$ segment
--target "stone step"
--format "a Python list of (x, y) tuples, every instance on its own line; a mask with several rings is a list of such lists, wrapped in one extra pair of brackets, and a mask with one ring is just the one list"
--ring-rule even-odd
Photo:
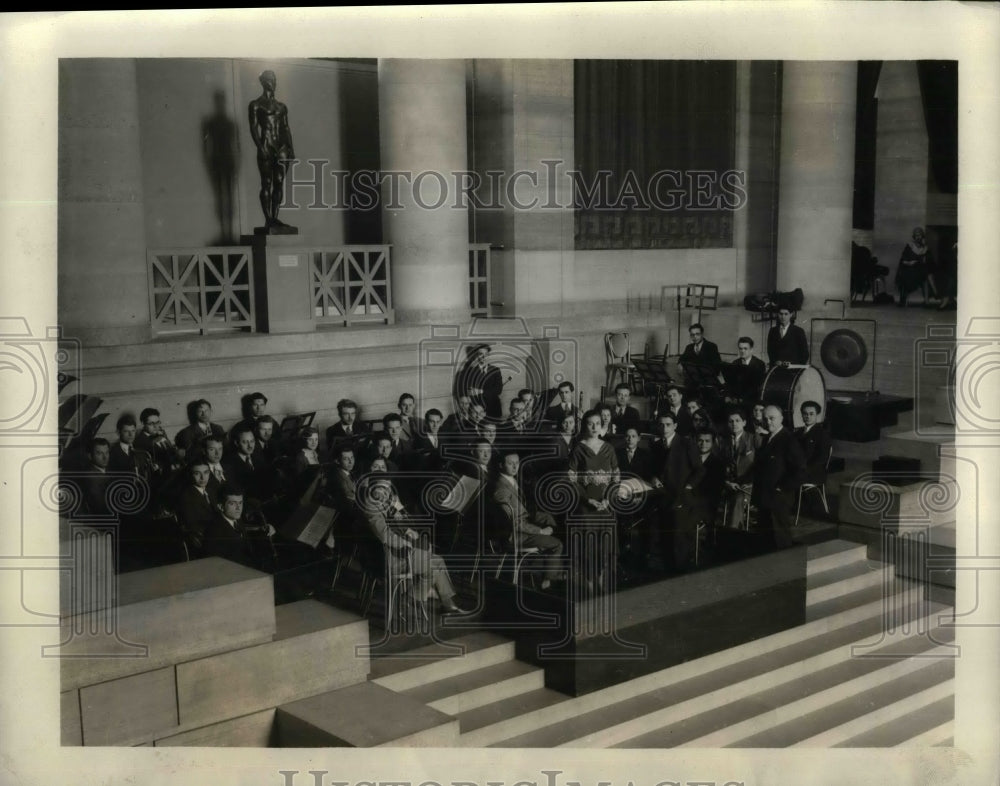
[(574, 735), (562, 725), (570, 722), (585, 732), (606, 730), (612, 706), (622, 722), (634, 721), (640, 732), (644, 729), (642, 716), (678, 702), (695, 698), (703, 693), (753, 676), (767, 673), (778, 663), (794, 664), (836, 646), (854, 642), (867, 635), (873, 635), (882, 629), (883, 603), (881, 599), (858, 608), (844, 611), (833, 617), (776, 634), (573, 699), (569, 703), (546, 708), (521, 718), (514, 718), (469, 735), (463, 734), (463, 744), (515, 746), (533, 736), (541, 745), (560, 744)]
[(899, 744), (898, 747), (914, 747), (949, 746), (953, 745), (954, 727), (954, 700), (947, 702), (942, 702), (938, 711), (940, 715), (949, 718), (938, 725)]
[(807, 577), (844, 565), (866, 559), (866, 547), (849, 541), (836, 539), (809, 546), (807, 553)]
[(921, 462), (921, 473), (931, 476), (939, 476), (943, 478), (956, 478), (956, 461), (954, 455), (955, 434), (953, 427), (941, 425), (916, 431), (906, 430), (885, 434), (883, 441), (886, 454), (918, 458)]
[(272, 747), (274, 743), (273, 734), (274, 728), (275, 708), (270, 708), (255, 713), (210, 724), (177, 734), (157, 739), (153, 742), (156, 747), (180, 746), (201, 747), (248, 747), (259, 748)]
[(954, 679), (948, 679), (914, 693), (906, 693), (903, 697), (872, 709), (876, 704), (872, 694), (861, 698), (861, 708), (867, 712), (838, 725), (794, 743), (791, 747), (891, 747), (894, 743), (882, 744), (873, 741), (866, 745), (859, 741), (884, 737), (891, 734), (901, 735), (900, 740), (905, 739), (917, 732), (908, 731), (920, 711), (939, 702), (954, 705)]
[(303, 699), (277, 708), (275, 720), (275, 740), (278, 747), (368, 747), (391, 746), (426, 747), (452, 747), (458, 744), (459, 721), (412, 698), (371, 682), (366, 682)]
[(874, 585), (886, 586), (892, 579), (893, 571), (891, 566), (886, 566), (880, 562), (873, 565), (866, 561), (841, 566), (807, 578), (806, 608), (837, 598)]
[(422, 685), (405, 691), (406, 695), (450, 715), (456, 715), (469, 710), (527, 692), (544, 688), (544, 670), (516, 660), (511, 660)]
[(513, 641), (491, 633), (474, 633), (445, 642), (436, 643), (394, 656), (373, 659), (371, 682), (395, 691), (406, 691), (428, 683), (434, 682), (482, 668), (512, 661), (515, 656), (515, 646)]
[(110, 745), (129, 746), (151, 741), (157, 736), (162, 736), (178, 729), (175, 671), (172, 665), (84, 687), (79, 690), (83, 746), (105, 746)]
[[(932, 745), (952, 735), (955, 706), (954, 681), (948, 680), (893, 705), (886, 707), (888, 720), (878, 725), (864, 724), (870, 728), (833, 744), (829, 747), (872, 747), (885, 748), (903, 745)], [(914, 700), (911, 706), (901, 707), (910, 698)], [(927, 698), (936, 694), (941, 694), (936, 700), (931, 701)]]
[(305, 600), (275, 607), (277, 630), (274, 641), (178, 664), (176, 668), (178, 713), (180, 724), (201, 726), (289, 703), (298, 699), (365, 681), (369, 671), (369, 659), (361, 648), (368, 643), (368, 623), (365, 619), (314, 600)]
[[(867, 644), (881, 633), (883, 620), (870, 621), (868, 628), (861, 626), (835, 636), (821, 637), (748, 665), (745, 670), (734, 670), (735, 674), (706, 674), (702, 684), (685, 696), (661, 697), (652, 711), (597, 730), (562, 741), (560, 746), (581, 747), (674, 747), (681, 744), (702, 744), (693, 742), (733, 729), (732, 735), (718, 745), (705, 741), (707, 747), (719, 747), (741, 739), (756, 730), (752, 725), (740, 725), (762, 712), (770, 717), (774, 708), (819, 691), (828, 686), (846, 682), (853, 675), (889, 667), (892, 662), (885, 658), (851, 659), (852, 646)], [(930, 644), (914, 637), (903, 643), (918, 651), (929, 649)], [(880, 653), (887, 654), (894, 645), (879, 649)], [(860, 634), (848, 641), (848, 633)], [(904, 645), (895, 644), (897, 650)]]
[[(682, 744), (689, 747), (781, 747), (789, 745), (800, 735), (815, 727), (846, 721), (844, 714), (859, 712), (879, 695), (886, 694), (899, 698), (919, 690), (934, 682), (950, 679), (954, 676), (954, 664), (950, 657), (952, 650), (947, 647), (932, 647), (924, 637), (913, 637), (906, 641), (909, 647), (897, 647), (898, 660), (881, 658), (848, 660), (803, 680), (789, 689), (770, 689), (765, 696), (756, 698), (751, 707), (731, 705), (725, 709), (730, 718), (749, 711), (752, 716), (685, 740)], [(820, 690), (815, 689), (824, 683), (831, 686)]]
[(911, 525), (925, 520), (928, 524), (941, 524), (953, 522), (956, 516), (955, 506), (958, 500), (958, 491), (956, 482), (917, 481), (895, 486), (864, 476), (840, 486), (838, 515), (839, 521), (879, 531), (885, 526), (895, 530), (897, 523), (901, 521)]
[(550, 707), (575, 700), (565, 694), (546, 688), (542, 688), (520, 694), (463, 712), (458, 715), (462, 732), (460, 744), (464, 746), (479, 746), (477, 742), (471, 740), (505, 734), (510, 729), (518, 730), (524, 727), (525, 718), (530, 725), (535, 714)]
[(59, 649), (62, 691), (82, 687), (272, 640), (276, 630), (272, 576), (219, 558), (208, 558), (119, 575), (117, 597), (106, 598), (100, 609), (61, 618), (63, 644)]
[(847, 610), (873, 602), (885, 603), (890, 602), (898, 602), (898, 594), (902, 586), (908, 583), (897, 577), (890, 577), (891, 582), (887, 585), (872, 584), (848, 594), (817, 603), (807, 608), (806, 613), (807, 623), (833, 616)]

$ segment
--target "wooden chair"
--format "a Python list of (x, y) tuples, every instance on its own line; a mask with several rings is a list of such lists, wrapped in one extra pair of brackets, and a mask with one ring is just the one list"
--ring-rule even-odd
[(800, 484), (797, 496), (797, 504), (796, 515), (794, 525), (798, 525), (802, 501), (802, 499), (805, 493), (812, 490), (818, 492), (826, 514), (829, 514), (829, 508), (825, 490), (825, 480), (832, 457), (833, 447), (830, 447), (824, 469), (824, 480), (820, 483), (804, 483)]
[(606, 383), (605, 390), (609, 395), (619, 381), (629, 385), (630, 389), (635, 389), (636, 379), (636, 368), (631, 359), (630, 341), (628, 332), (605, 333), (606, 365)]

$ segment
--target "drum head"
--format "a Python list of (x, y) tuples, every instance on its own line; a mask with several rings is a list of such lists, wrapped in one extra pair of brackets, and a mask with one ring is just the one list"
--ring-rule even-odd
[(838, 377), (851, 377), (861, 372), (867, 363), (868, 356), (867, 347), (862, 336), (853, 330), (841, 328), (830, 332), (824, 339), (821, 345), (820, 354), (823, 365), (828, 371)]
[(810, 400), (820, 405), (819, 423), (824, 420), (826, 407), (825, 396), (825, 385), (822, 375), (818, 369), (810, 366), (801, 370), (796, 381), (792, 394), (793, 403), (792, 408), (793, 427), (800, 427), (804, 425), (801, 415), (800, 409), (803, 403)]

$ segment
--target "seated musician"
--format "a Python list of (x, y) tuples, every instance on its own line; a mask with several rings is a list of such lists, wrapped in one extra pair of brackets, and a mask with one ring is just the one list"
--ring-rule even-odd
[(742, 409), (732, 408), (727, 415), (728, 435), (721, 440), (721, 453), (726, 469), (724, 497), (728, 508), (727, 520), (724, 525), (733, 528), (740, 528), (744, 523), (745, 509), (752, 483), (753, 467), (757, 444), (756, 435), (746, 430), (746, 421)]
[(328, 428), (326, 432), (327, 449), (331, 450), (343, 440), (353, 440), (368, 433), (368, 428), (363, 421), (358, 420), (359, 407), (354, 401), (345, 398), (338, 401), (337, 406), (339, 422)]
[(207, 462), (210, 471), (209, 488), (214, 494), (216, 498), (223, 484), (227, 482), (226, 471), (222, 461), (224, 454), (224, 447), (222, 438), (214, 436), (208, 436), (202, 441), (201, 452)]
[(756, 446), (760, 447), (767, 438), (769, 433), (767, 425), (764, 418), (765, 404), (760, 401), (753, 404), (751, 421), (748, 425), (748, 429), (754, 434)]
[(791, 310), (786, 307), (780, 307), (778, 311), (778, 323), (770, 328), (767, 338), (767, 350), (769, 367), (773, 367), (778, 364), (789, 365), (805, 365), (809, 363), (809, 342), (804, 330), (793, 323)]
[(624, 434), (628, 428), (633, 427), (639, 428), (641, 420), (638, 410), (630, 405), (631, 387), (625, 383), (619, 383), (615, 389), (616, 402), (612, 414), (612, 422), (615, 427), (615, 434)]
[(243, 396), (241, 400), (241, 410), (243, 419), (236, 424), (229, 432), (229, 439), (232, 440), (238, 431), (248, 427), (255, 432), (258, 420), (266, 414), (266, 408), (268, 401), (267, 397), (261, 392), (255, 392)]
[(674, 418), (677, 428), (678, 433), (685, 435), (691, 434), (693, 429), (690, 413), (683, 403), (683, 395), (681, 389), (675, 385), (671, 385), (666, 388), (665, 393), (668, 406), (667, 410)]
[(106, 491), (111, 479), (107, 476), (110, 457), (111, 446), (107, 439), (98, 436), (90, 441), (86, 448), (87, 467), (77, 481), (80, 485), (81, 511), (94, 516), (110, 516), (113, 512), (109, 506)]
[(420, 427), (419, 419), (415, 416), (415, 399), (413, 395), (408, 393), (403, 393), (398, 400), (398, 406), (403, 438), (412, 443), (417, 435), (419, 435)]
[[(704, 329), (700, 323), (692, 323), (689, 328), (689, 336), (692, 342), (687, 345), (679, 358), (679, 364), (687, 371), (689, 367), (694, 367), (698, 376), (711, 377), (715, 375), (721, 363), (721, 358), (716, 344), (704, 339)], [(698, 378), (691, 381), (697, 382)]]
[(206, 556), (216, 556), (260, 570), (270, 570), (274, 562), (266, 559), (265, 550), (271, 550), (269, 539), (275, 535), (274, 527), (264, 522), (251, 524), (244, 517), (244, 491), (234, 484), (226, 484), (221, 491), (214, 515), (206, 523), (202, 538), (202, 553)]
[(498, 430), (506, 439), (509, 442), (511, 438), (524, 434), (526, 430), (525, 425), (527, 418), (528, 408), (525, 402), (518, 398), (512, 398), (509, 404), (509, 410), (507, 418), (500, 425)]
[(519, 390), (517, 398), (525, 404), (525, 415), (524, 422), (528, 430), (533, 431), (537, 430), (540, 426), (544, 419), (545, 402), (529, 388), (524, 388)]
[(131, 414), (124, 414), (117, 420), (116, 427), (119, 439), (111, 448), (108, 469), (111, 472), (125, 473), (141, 477), (149, 483), (154, 471), (152, 458), (147, 451), (136, 448), (137, 424), (136, 419)]
[(540, 587), (544, 590), (561, 577), (560, 560), (564, 544), (552, 535), (556, 522), (549, 513), (536, 509), (530, 510), (518, 482), (520, 458), (516, 451), (511, 450), (504, 453), (500, 463), (498, 476), (492, 488), (491, 498), (506, 514), (512, 526), (510, 538), (516, 538), (519, 548), (538, 548), (540, 553), (545, 556), (545, 572)]
[(227, 480), (244, 489), (252, 490), (256, 499), (262, 499), (261, 488), (265, 480), (263, 467), (256, 464), (253, 459), (253, 454), (256, 447), (256, 439), (252, 430), (248, 427), (244, 427), (234, 435), (233, 450), (227, 451), (222, 461)]
[(565, 468), (576, 440), (576, 416), (570, 412), (559, 423), (559, 432), (551, 437), (552, 443), (554, 447), (555, 455), (551, 463), (553, 467)]
[(725, 466), (714, 450), (714, 438), (711, 431), (703, 429), (696, 433), (694, 442), (697, 448), (697, 461), (701, 464), (702, 472), (696, 471), (697, 467), (692, 468), (677, 492), (674, 504), (674, 566), (682, 571), (693, 566), (699, 523), (714, 527), (714, 520), (725, 478)]
[(754, 342), (752, 338), (745, 336), (740, 336), (737, 344), (738, 356), (730, 365), (727, 375), (730, 397), (736, 403), (741, 402), (746, 406), (757, 400), (766, 375), (766, 367), (763, 361), (753, 355)]
[(483, 438), (478, 438), (471, 444), (470, 454), (471, 460), (454, 462), (452, 467), (457, 473), (478, 479), (484, 485), (491, 477), (495, 467), (495, 454), (492, 443)]
[(181, 430), (175, 438), (174, 442), (180, 458), (193, 458), (186, 456), (187, 451), (198, 446), (203, 438), (211, 434), (224, 438), (226, 433), (222, 427), (212, 422), (212, 408), (210, 402), (204, 399), (190, 402), (187, 406), (187, 412), (190, 425)]
[(616, 449), (616, 455), (619, 468), (622, 478), (635, 477), (651, 484), (655, 474), (653, 466), (653, 460), (649, 449), (640, 446), (641, 436), (636, 426), (629, 426), (625, 432), (624, 443)]
[(255, 436), (256, 440), (255, 459), (265, 466), (272, 466), (282, 455), (280, 439), (276, 434), (278, 426), (273, 417), (265, 414), (258, 418), (255, 427)]
[(390, 439), (391, 447), (388, 460), (403, 468), (411, 449), (411, 443), (403, 435), (402, 419), (398, 414), (390, 413), (383, 418), (384, 433)]
[(440, 433), (445, 434), (456, 432), (466, 432), (473, 429), (471, 422), (471, 410), (472, 400), (470, 396), (466, 395), (461, 395), (456, 398), (457, 407), (457, 411), (447, 416), (441, 426)]
[(429, 469), (435, 469), (440, 467), (442, 459), (440, 430), (444, 419), (439, 409), (431, 408), (425, 414), (423, 427), (413, 440), (412, 446), (414, 451), (422, 456), (421, 461), (422, 468)]
[(208, 487), (211, 475), (206, 458), (195, 458), (188, 468), (188, 482), (173, 502), (173, 510), (177, 517), (192, 559), (201, 557), (204, 532), (216, 515), (217, 495)]
[(166, 436), (163, 427), (160, 412), (154, 408), (144, 408), (139, 415), (142, 428), (136, 436), (135, 447), (150, 454), (155, 465), (155, 469), (161, 480), (174, 470), (181, 468), (180, 458), (174, 446)]
[(293, 471), (296, 476), (301, 475), (311, 467), (315, 467), (320, 464), (318, 451), (319, 443), (319, 434), (318, 429), (312, 426), (308, 426), (302, 429), (299, 439), (299, 448), (293, 458)]
[(600, 416), (601, 421), (598, 431), (598, 435), (601, 439), (610, 440), (615, 434), (614, 425), (612, 421), (612, 407), (605, 403), (601, 403), (595, 408)]
[(395, 473), (400, 469), (399, 465), (390, 459), (393, 447), (392, 441), (386, 433), (381, 433), (372, 441), (369, 458), (369, 464), (380, 458), (385, 462), (388, 472)]
[(545, 410), (544, 420), (558, 424), (568, 415), (578, 415), (577, 408), (573, 402), (573, 396), (575, 389), (573, 383), (567, 380), (559, 384), (557, 389), (558, 395), (558, 401), (554, 404)]
[(419, 545), (419, 534), (405, 523), (408, 517), (389, 478), (380, 478), (388, 471), (384, 459), (376, 458), (369, 469), (372, 474), (358, 490), (358, 510), (372, 533), (385, 547), (386, 560), (390, 562), (390, 569), (395, 573), (411, 572), (414, 579), (414, 596), (422, 603), (434, 593), (439, 599), (445, 613), (462, 614), (467, 612), (458, 606), (455, 600), (456, 593), (443, 559), (428, 548)]
[(819, 415), (822, 410), (821, 405), (814, 401), (806, 401), (800, 407), (800, 411), (804, 425), (796, 430), (795, 434), (805, 454), (806, 464), (802, 477), (802, 482), (819, 485), (823, 485), (826, 480), (828, 461), (832, 444), (830, 437), (823, 425), (818, 422)]

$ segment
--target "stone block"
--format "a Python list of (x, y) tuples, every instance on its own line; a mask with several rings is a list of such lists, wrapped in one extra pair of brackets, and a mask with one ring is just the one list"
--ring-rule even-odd
[(113, 745), (133, 745), (167, 733), (178, 726), (175, 676), (173, 666), (88, 686), (80, 690), (83, 743), (88, 746)]

